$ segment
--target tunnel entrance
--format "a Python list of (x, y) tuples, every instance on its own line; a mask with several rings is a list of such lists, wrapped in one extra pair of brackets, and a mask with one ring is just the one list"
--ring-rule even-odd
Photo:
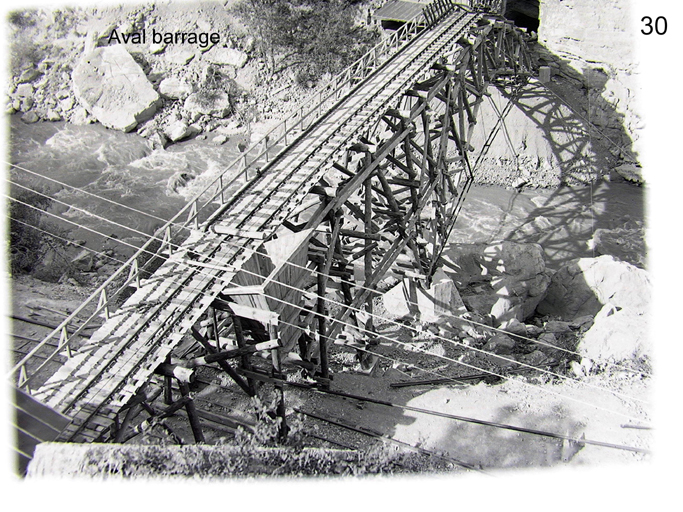
[(538, 32), (539, 24), (539, 6), (540, 0), (508, 0), (505, 9), (505, 17), (514, 22), (517, 26), (526, 28), (530, 32)]

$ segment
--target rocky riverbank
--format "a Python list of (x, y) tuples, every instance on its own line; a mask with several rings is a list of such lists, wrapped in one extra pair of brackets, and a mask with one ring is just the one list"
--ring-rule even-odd
[[(266, 72), (264, 60), (256, 49), (254, 39), (232, 10), (236, 2), (203, 3), (190, 6), (180, 3), (94, 8), (72, 8), (15, 12), (10, 17), (11, 76), (6, 113), (19, 113), (24, 122), (63, 121), (78, 125), (98, 122), (111, 129), (136, 132), (148, 139), (153, 147), (161, 147), (193, 137), (221, 145), (233, 135), (249, 135), (257, 123), (267, 124), (297, 103), (298, 99), (306, 94), (307, 86), (297, 84), (291, 73), (283, 72), (275, 78)], [(216, 34), (212, 38), (193, 44), (179, 44), (167, 38), (154, 42), (154, 31), (166, 34)], [(144, 41), (139, 34), (147, 34)]]
[[(248, 144), (298, 105), (315, 84), (300, 79), (294, 68), (273, 75), (255, 38), (235, 12), (236, 0), (219, 4), (205, 3), (189, 6), (178, 3), (92, 8), (73, 8), (14, 12), (10, 17), (11, 71), (6, 112), (19, 114), (24, 122), (63, 121), (78, 125), (99, 123), (113, 130), (134, 131), (146, 138), (153, 149), (194, 138), (219, 146), (238, 136)], [(607, 63), (611, 54), (583, 36), (570, 44), (552, 29), (555, 11), (566, 10), (573, 24), (585, 22), (585, 7), (579, 0), (577, 6), (543, 6), (537, 43), (534, 35), (530, 43), (534, 64), (551, 67), (551, 81), (544, 84), (533, 80), (518, 94), (506, 98), (495, 88), (481, 111), (471, 143), (476, 148), (484, 148), (493, 126), (498, 131), (480, 158), (475, 178), (478, 183), (514, 187), (555, 187), (562, 184), (583, 185), (602, 179), (616, 178), (642, 182), (642, 171), (637, 160), (638, 118), (632, 101), (635, 70), (625, 44), (613, 64)], [(613, 6), (595, 11), (599, 21), (623, 28), (625, 13)], [(188, 42), (189, 34), (198, 37), (194, 44)], [(498, 115), (506, 115), (500, 125)]]

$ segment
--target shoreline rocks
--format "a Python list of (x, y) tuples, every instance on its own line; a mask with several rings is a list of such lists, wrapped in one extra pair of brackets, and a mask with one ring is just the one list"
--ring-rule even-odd
[[(579, 324), (583, 335), (579, 339), (577, 350), (582, 357), (596, 361), (616, 361), (651, 356), (652, 344), (648, 337), (649, 315), (652, 287), (648, 272), (611, 256), (602, 256), (595, 258), (585, 258), (574, 260), (560, 269), (553, 277), (544, 300), (538, 305), (537, 314), (548, 315), (570, 321), (566, 324), (569, 329)], [(555, 327), (566, 322), (552, 322)]]
[(492, 315), (494, 327), (505, 328), (516, 321), (522, 322), (533, 314), (538, 304), (544, 296), (551, 279), (551, 273), (545, 266), (543, 249), (537, 244), (526, 244), (506, 241), (495, 245), (475, 244), (452, 245), (444, 254), (445, 264), (444, 269), (453, 279), (465, 305), (470, 310), (482, 315)]
[(544, 299), (538, 304), (537, 313), (541, 315), (550, 315), (568, 321), (587, 315), (596, 316), (605, 304), (609, 303), (619, 308), (632, 310), (639, 315), (646, 313), (651, 300), (652, 288), (648, 272), (609, 255), (604, 255), (596, 258), (582, 258), (574, 260), (558, 270), (553, 276)]
[(152, 117), (160, 103), (160, 98), (140, 66), (135, 61), (121, 44), (111, 46), (95, 48), (91, 53), (84, 55), (72, 73), (73, 91), (78, 102), (103, 125), (110, 128), (127, 132), (135, 128), (139, 123)]

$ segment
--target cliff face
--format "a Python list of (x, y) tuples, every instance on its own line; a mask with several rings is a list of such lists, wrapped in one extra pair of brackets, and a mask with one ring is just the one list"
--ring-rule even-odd
[[(538, 22), (538, 39), (529, 45), (535, 64), (552, 68), (552, 80), (544, 85), (532, 80), (513, 101), (512, 107), (504, 110), (508, 101), (495, 90), (487, 101), (497, 103), (499, 108), (482, 107), (472, 142), (475, 147), (483, 147), (490, 131), (496, 126), (501, 127), (474, 177), (481, 183), (508, 186), (552, 187), (562, 184), (577, 185), (592, 182), (602, 177), (621, 175), (629, 180), (642, 181), (641, 169), (638, 165), (640, 120), (636, 99), (638, 95), (637, 70), (634, 58), (633, 35), (637, 29), (632, 23), (628, 0), (508, 0), (506, 16), (533, 33), (534, 22)], [(498, 111), (506, 111), (506, 119), (500, 124), (498, 120)]]
[(623, 128), (623, 133), (617, 142), (628, 147), (633, 143), (631, 159), (637, 158), (640, 120), (635, 99), (637, 95), (637, 71), (634, 59), (633, 31), (629, 0), (540, 0), (538, 42), (554, 56), (550, 58), (561, 70), (582, 82), (587, 91), (587, 112), (589, 120), (600, 128), (616, 129)]

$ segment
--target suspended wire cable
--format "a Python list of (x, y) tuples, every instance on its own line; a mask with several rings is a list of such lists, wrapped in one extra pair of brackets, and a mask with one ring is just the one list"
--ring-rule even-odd
[[(593, 385), (576, 379), (545, 370), (490, 352), (484, 350), (471, 347), (463, 343), (454, 341), (436, 334), (432, 334), (432, 337), (438, 339), (460, 346), (468, 350), (479, 352), (487, 356), (491, 356), (518, 365), (534, 369), (550, 375), (578, 383), (589, 387), (619, 395), (625, 398), (642, 402), (647, 403), (646, 401), (620, 394), (602, 387)], [(420, 334), (419, 329), (404, 324), (386, 317), (355, 308), (330, 298), (324, 297), (320, 297), (327, 302), (358, 313), (371, 316), (400, 327), (405, 328)], [(289, 289), (301, 291), (297, 288), (277, 280), (271, 281)], [(332, 322), (358, 329), (362, 329), (343, 322), (341, 322), (331, 317)], [(264, 277), (242, 268), (240, 271), (258, 277)], [(366, 330), (369, 335), (373, 335), (372, 331)], [(285, 303), (292, 306), (299, 307), (295, 304)], [(275, 297), (270, 297), (276, 300), (280, 300)], [(225, 268), (226, 272), (231, 269)], [(192, 265), (193, 261), (188, 263)]]
[[(534, 366), (523, 363), (498, 355), (483, 350), (468, 346), (463, 344), (440, 336), (435, 336), (441, 339), (447, 341), (453, 344), (459, 345), (464, 347), (468, 350), (473, 350), (478, 352), (505, 360), (514, 364), (519, 364), (557, 377), (575, 381), (584, 385), (598, 389), (604, 390), (606, 389), (583, 382), (552, 372), (534, 367)], [(348, 307), (343, 304), (332, 300), (333, 299), (324, 298), (324, 300), (328, 301), (355, 311), (360, 313), (369, 314), (373, 316), (373, 318), (379, 318), (383, 320), (388, 321), (395, 324), (399, 326), (406, 327), (404, 325), (381, 316), (366, 312), (359, 309), (353, 308)], [(637, 400), (643, 402), (642, 400), (631, 397), (625, 396), (610, 390), (606, 390), (611, 393), (615, 393), (630, 399)], [(280, 284), (296, 290), (296, 288), (289, 286), (284, 283), (278, 283)], [(408, 327), (415, 332), (419, 332), (416, 328)], [(470, 367), (484, 371), (476, 367), (470, 365)], [(17, 201), (28, 206), (32, 206), (25, 203)], [(507, 378), (500, 375), (496, 375), (502, 378)], [(372, 335), (371, 331), (367, 331), (368, 333)], [(467, 363), (457, 362), (460, 364), (465, 364)], [(10, 199), (18, 201), (13, 198), (10, 197)], [(228, 271), (233, 269), (224, 269)], [(98, 233), (93, 230), (89, 230), (94, 232)], [(348, 326), (350, 324), (344, 324)], [(354, 328), (354, 326), (350, 326)]]
[[(573, 397), (564, 396), (558, 393), (552, 392), (543, 388), (536, 386), (531, 385), (533, 387), (538, 387), (538, 389), (549, 392), (558, 396), (583, 403), (587, 405), (601, 409), (606, 411), (624, 416), (630, 419), (635, 419), (641, 421), (641, 420), (637, 418), (633, 418), (629, 416), (597, 406), (572, 398)], [(497, 376), (504, 379), (508, 379), (510, 378), (490, 371), (484, 370), (473, 365), (470, 365), (466, 363), (449, 358), (444, 358), (454, 363), (466, 366), (493, 375)], [(378, 335), (392, 343), (398, 344), (409, 347), (409, 350), (414, 351), (423, 352), (429, 355), (430, 352), (421, 349), (398, 341), (383, 335)], [(366, 332), (371, 335), (377, 335), (371, 331), (346, 323), (342, 322), (342, 324), (355, 329), (359, 329)], [(291, 305), (299, 307), (286, 301), (283, 301), (275, 297), (270, 297), (285, 304)], [(337, 321), (331, 317), (327, 316), (327, 318), (333, 321)], [(536, 367), (528, 366), (533, 369), (538, 370)], [(407, 327), (402, 324), (398, 324), (398, 326)], [(494, 354), (490, 354), (496, 357), (501, 357)], [(210, 275), (209, 277), (214, 278), (215, 276)], [(285, 286), (288, 286), (283, 283), (279, 283)], [(298, 326), (292, 326), (294, 327), (301, 328)], [(363, 311), (357, 310), (361, 313)], [(527, 383), (522, 384), (529, 385)], [(430, 355), (435, 355), (434, 353)], [(128, 360), (132, 359), (132, 357)]]
[[(464, 362), (430, 353), (426, 350), (399, 341), (384, 335), (375, 333), (369, 330), (344, 322), (340, 322), (341, 324), (367, 333), (374, 336), (378, 336), (392, 343), (397, 344), (403, 347), (408, 347), (407, 350), (420, 352), (447, 360), (454, 363), (476, 370), (505, 379), (511, 379), (504, 375), (475, 366)], [(629, 419), (634, 419), (638, 421), (642, 421), (642, 419), (629, 416), (598, 406), (555, 392), (527, 383), (513, 379), (514, 380), (528, 386), (539, 389), (552, 394), (603, 410), (615, 414), (625, 417)], [(298, 306), (273, 296), (269, 296), (269, 297), (286, 305), (298, 307)], [(101, 389), (103, 389), (106, 385), (113, 377), (113, 376), (102, 382)], [(323, 315), (329, 320), (336, 321), (335, 319), (327, 315)], [(535, 370), (541, 370), (535, 367), (526, 365)], [(300, 329), (304, 330), (302, 327), (288, 324)], [(492, 355), (495, 357), (501, 357), (494, 354), (489, 353), (487, 354)], [(287, 287), (292, 288), (285, 284), (277, 282), (280, 284)], [(408, 327), (401, 324), (396, 324), (402, 327)], [(128, 360), (132, 360), (133, 356), (131, 356)], [(210, 278), (215, 276), (209, 275)], [(432, 372), (439, 376), (436, 372)], [(197, 273), (202, 273), (201, 271)]]
[[(555, 349), (557, 349), (559, 348), (552, 345), (549, 346), (551, 346)], [(123, 227), (127, 229), (131, 229), (132, 228), (128, 228), (124, 226)], [(452, 340), (445, 340), (448, 341), (452, 342)], [(377, 315), (372, 315), (375, 317), (377, 317)], [(247, 250), (252, 250), (248, 248), (247, 248)], [(486, 353), (488, 352), (484, 351), (482, 352)], [(538, 341), (536, 340), (530, 340), (533, 341)], [(501, 356), (497, 356), (495, 357), (499, 357)], [(471, 347), (467, 347), (470, 348), (471, 350)], [(486, 327), (488, 327), (487, 325)], [(532, 368), (534, 368), (533, 366)]]
[(362, 401), (398, 409), (470, 423), (529, 434), (565, 440), (579, 444), (586, 444), (617, 449), (634, 452), (650, 454), (650, 451), (646, 449), (610, 443), (582, 438), (577, 438), (552, 432), (518, 426), (473, 418), (427, 409), (419, 407), (398, 404), (384, 400), (336, 391), (317, 388), (304, 384), (289, 382), (285, 382), (285, 385), (296, 388), (309, 390), (321, 394), (325, 394)]
[[(66, 187), (84, 194), (106, 202), (116, 206), (124, 208), (134, 212), (160, 221), (165, 223), (169, 220), (155, 215), (118, 202), (92, 192), (87, 191), (82, 188), (77, 187), (55, 179), (47, 176), (45, 176), (21, 166), (8, 162), (4, 162), (8, 165), (25, 172), (64, 187)], [(173, 223), (176, 225), (181, 225), (177, 223)], [(31, 191), (36, 192), (35, 190), (31, 189)], [(146, 236), (150, 236), (147, 233)]]
[[(124, 226), (121, 226), (127, 229), (131, 229), (132, 228), (128, 228)], [(91, 231), (92, 231), (92, 230), (91, 229)]]
[[(384, 339), (391, 343), (398, 345), (410, 352), (418, 352), (441, 359), (506, 380), (511, 380), (533, 389), (537, 389), (557, 396), (561, 398), (570, 400), (614, 414), (631, 419), (643, 422), (642, 418), (638, 418), (609, 409), (553, 391), (547, 389), (540, 386), (519, 380), (491, 370), (487, 370), (472, 364), (468, 363), (442, 355), (436, 354), (417, 346), (397, 340), (383, 334), (374, 332), (364, 328), (353, 326), (352, 324), (342, 323), (344, 325), (364, 332), (370, 335)], [(634, 401), (645, 402), (636, 398), (621, 394), (605, 388), (596, 387), (596, 389)], [(288, 305), (292, 304), (270, 295), (269, 298)], [(525, 365), (537, 371), (544, 372), (541, 368)], [(333, 318), (327, 315), (321, 315), (329, 319), (334, 321)], [(578, 384), (584, 384), (583, 382), (571, 380)], [(499, 358), (500, 356), (493, 354), (489, 354)], [(278, 321), (282, 323), (288, 323), (281, 320)], [(297, 327), (289, 323), (292, 327)], [(445, 378), (449, 377), (441, 376)]]
[[(5, 195), (8, 199), (38, 211), (42, 213), (91, 232), (95, 234), (106, 237), (108, 236), (98, 231), (70, 220), (61, 217), (51, 212), (44, 211), (37, 207), (12, 197)], [(35, 352), (43, 346), (43, 343), (60, 333), (60, 328), (58, 327), (50, 334), (36, 347), (25, 357), (12, 369), (12, 373), (14, 373), (18, 367), (22, 366), (32, 355), (32, 352)], [(137, 247), (121, 240), (116, 239), (115, 241), (136, 250), (140, 250)], [(154, 257), (159, 255), (153, 251), (143, 250), (140, 252), (148, 254)], [(180, 266), (190, 267), (183, 261), (177, 261), (176, 263)], [(62, 323), (65, 325), (69, 322), (68, 318)], [(99, 289), (102, 289), (103, 284)]]
[[(164, 240), (154, 235), (151, 236), (144, 232), (120, 224), (81, 208), (73, 207), (77, 210), (92, 216), (100, 220), (111, 223), (117, 226), (156, 240), (164, 242)], [(570, 354), (582, 357), (581, 353), (560, 347), (529, 337), (517, 334), (512, 335), (516, 337), (532, 343), (544, 346)], [(459, 317), (448, 316), (454, 320), (467, 322), (482, 328), (498, 332), (508, 335), (511, 334), (503, 329), (487, 325), (470, 319)], [(648, 372), (632, 369), (617, 363), (606, 361), (604, 363), (609, 366), (613, 366), (634, 373), (650, 375)], [(363, 290), (367, 290), (377, 294), (376, 290), (363, 286), (358, 285), (354, 282), (341, 279), (342, 282)], [(306, 267), (289, 262), (285, 263), (296, 268), (304, 269), (318, 275), (320, 272), (316, 270), (310, 270)], [(42, 196), (51, 199), (67, 207), (72, 208), (69, 204), (55, 199), (48, 195), (35, 191), (34, 192)], [(256, 253), (258, 250), (232, 244), (233, 247), (249, 251)], [(187, 247), (182, 245), (169, 242), (170, 246), (176, 248)], [(33, 190), (20, 184), (6, 180), (25, 189), (33, 191)], [(110, 202), (128, 209), (126, 205), (109, 200)], [(418, 304), (406, 299), (406, 301), (409, 305), (418, 306)], [(231, 245), (229, 241), (225, 241), (225, 245)], [(77, 190), (82, 191), (82, 189), (71, 187)], [(101, 197), (94, 194), (90, 194), (95, 197)], [(66, 220), (61, 217), (57, 216), (58, 219)], [(154, 254), (150, 251), (145, 251), (149, 254)], [(64, 183), (52, 180), (60, 184)], [(107, 237), (107, 235), (100, 233), (103, 236)], [(139, 210), (131, 209), (136, 212)]]
[[(548, 370), (542, 369), (499, 355), (484, 350), (471, 347), (460, 342), (456, 342), (447, 338), (433, 334), (434, 337), (453, 344), (461, 346), (468, 350), (479, 352), (488, 356), (492, 356), (512, 363), (534, 369), (543, 373), (564, 379), (576, 382), (580, 384), (600, 390), (616, 394), (625, 398), (642, 402), (647, 403), (643, 400), (635, 398), (598, 386), (552, 372)], [(416, 328), (409, 326), (403, 324), (373, 313), (366, 312), (357, 308), (353, 308), (337, 301), (325, 297), (322, 299), (329, 302), (363, 314), (370, 315), (374, 318), (378, 318), (401, 327), (407, 328), (415, 332), (419, 332)], [(274, 281), (281, 285), (291, 289), (299, 290), (282, 282)], [(257, 277), (264, 277), (257, 274), (242, 269), (243, 272), (250, 273)], [(194, 262), (190, 261), (188, 262), (179, 262), (193, 267)], [(10, 197), (11, 199), (31, 207), (31, 205)], [(234, 270), (231, 268), (223, 268), (226, 272)], [(371, 331), (366, 332), (372, 335)], [(459, 364), (466, 364), (459, 361)], [(207, 274), (210, 278), (214, 277)], [(476, 369), (480, 368), (469, 366)], [(496, 375), (502, 378), (504, 376)], [(351, 324), (343, 324), (349, 326)], [(296, 305), (290, 304), (291, 305), (297, 307)], [(298, 266), (301, 268), (308, 269)], [(94, 230), (89, 230), (95, 232)]]
[[(38, 211), (42, 213), (90, 232), (97, 235), (107, 238), (111, 238), (110, 236), (94, 229), (62, 217), (56, 214), (40, 209), (40, 208), (10, 196), (11, 195), (4, 194), (6, 198), (10, 199), (10, 200)], [(112, 239), (116, 242), (131, 248), (137, 251), (139, 247), (119, 239)], [(151, 251), (142, 251), (152, 255), (158, 255)]]
[[(15, 182), (8, 178), (4, 178), (7, 182), (13, 185), (32, 192), (67, 207), (72, 210), (80, 212), (97, 219), (111, 224), (115, 226), (132, 232), (146, 237), (150, 237), (148, 233), (136, 229), (122, 224), (82, 208), (75, 206), (46, 194), (35, 190), (27, 186)], [(153, 238), (160, 240), (162, 240), (154, 236)], [(106, 235), (102, 235), (106, 237), (111, 238)], [(63, 219), (59, 215), (58, 218)]]
[[(303, 383), (284, 381), (284, 385), (316, 392), (322, 394), (327, 394), (369, 402), (410, 411), (494, 427), (571, 441), (573, 442), (613, 448), (636, 452), (649, 453), (649, 450), (610, 443), (573, 437), (555, 433), (472, 418), (465, 417), (412, 406), (397, 404), (383, 400), (354, 395), (339, 391), (322, 389)], [(363, 351), (394, 363), (408, 364), (418, 370), (426, 373), (430, 373), (458, 383), (457, 377), (447, 377), (434, 370), (430, 370), (402, 360), (396, 359), (361, 348), (344, 344), (353, 349)], [(279, 319), (278, 324), (283, 324), (307, 332), (306, 328)], [(561, 394), (562, 398), (568, 398)], [(396, 342), (392, 338), (392, 343)]]

